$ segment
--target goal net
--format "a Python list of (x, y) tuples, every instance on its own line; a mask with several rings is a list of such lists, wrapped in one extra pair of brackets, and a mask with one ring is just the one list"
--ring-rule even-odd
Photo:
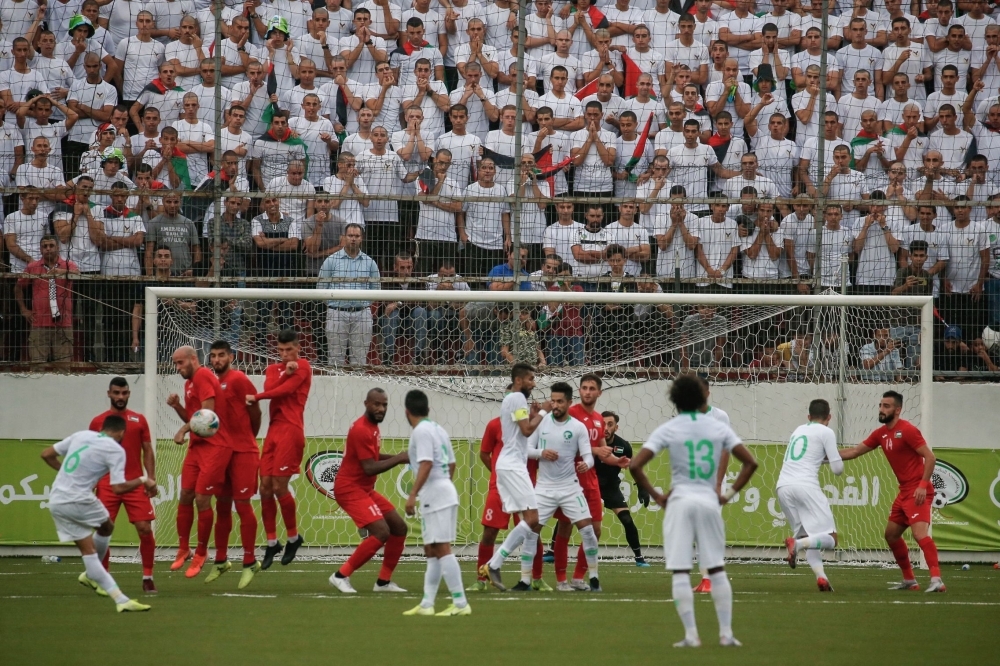
[[(596, 372), (604, 382), (598, 409), (619, 415), (619, 433), (637, 449), (657, 426), (674, 415), (666, 394), (672, 377), (682, 370), (696, 371), (710, 380), (712, 406), (727, 411), (733, 426), (761, 463), (755, 478), (723, 510), (733, 555), (764, 559), (777, 556), (789, 531), (774, 488), (791, 431), (804, 420), (810, 399), (826, 398), (834, 409), (833, 426), (842, 445), (858, 443), (877, 425), (876, 405), (882, 392), (891, 388), (903, 394), (906, 419), (928, 428), (931, 356), (929, 341), (933, 315), (928, 297), (848, 297), (835, 294), (778, 296), (746, 293), (664, 293), (656, 282), (602, 283), (596, 293), (539, 281), (533, 291), (470, 291), (455, 277), (412, 282), (406, 290), (224, 289), (161, 287), (146, 289), (146, 408), (157, 445), (157, 468), (161, 488), (155, 529), (158, 544), (176, 543), (175, 514), (184, 449), (171, 441), (181, 422), (165, 403), (169, 393), (182, 393), (183, 380), (173, 371), (169, 356), (179, 345), (193, 345), (203, 358), (214, 339), (228, 340), (237, 352), (237, 365), (260, 387), (265, 366), (276, 361), (276, 336), (282, 326), (296, 329), (315, 374), (306, 412), (307, 445), (302, 474), (292, 480), (307, 544), (334, 549), (357, 544), (359, 532), (331, 494), (348, 428), (362, 413), (367, 389), (382, 386), (389, 394), (389, 411), (381, 427), (383, 452), (405, 450), (409, 429), (401, 403), (407, 389), (420, 388), (429, 393), (433, 418), (450, 432), (458, 460), (455, 481), (462, 499), (458, 542), (477, 543), (489, 475), (477, 452), (486, 423), (497, 415), (514, 359), (537, 365), (535, 399), (543, 399), (552, 383)], [(824, 469), (821, 481), (837, 520), (840, 559), (858, 561), (882, 559), (884, 523), (897, 488), (883, 455), (869, 455), (850, 463), (840, 478)], [(659, 506), (643, 506), (626, 470), (620, 483), (643, 539), (655, 555), (662, 540)], [(400, 466), (379, 477), (377, 488), (400, 507), (405, 502), (412, 474)], [(602, 545), (627, 551), (624, 533), (611, 512), (605, 512)], [(661, 488), (670, 485), (666, 459), (651, 463), (651, 477)], [(411, 545), (419, 542), (419, 521), (410, 521)]]

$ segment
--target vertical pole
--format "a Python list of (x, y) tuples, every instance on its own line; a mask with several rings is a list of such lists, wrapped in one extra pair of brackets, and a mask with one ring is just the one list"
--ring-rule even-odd
[[(838, 399), (837, 439), (839, 443), (845, 443), (845, 430), (844, 426), (847, 414), (846, 406), (847, 360), (847, 346), (846, 342), (847, 322), (847, 306), (840, 306), (839, 339)], [(848, 269), (848, 257), (841, 257), (841, 294), (846, 295), (847, 291)]]
[(823, 126), (826, 109), (827, 62), (828, 50), (827, 46), (828, 34), (829, 0), (823, 0), (823, 5), (821, 27), (821, 42), (819, 94), (819, 126), (817, 135), (816, 176), (814, 184), (818, 192), (819, 196), (814, 209), (814, 218), (816, 233), (815, 244), (814, 293), (822, 293), (822, 230), (824, 225), (825, 197), (820, 186), (825, 178), (825, 144)]
[(143, 383), (144, 387), (144, 415), (146, 416), (150, 431), (151, 441), (155, 451), (157, 443), (157, 420), (156, 416), (157, 400), (157, 394), (156, 390), (158, 370), (157, 362), (158, 354), (157, 342), (158, 320), (158, 302), (156, 296), (148, 286), (145, 290), (145, 311), (144, 318), (145, 322), (144, 343), (145, 350)]
[[(221, 287), (221, 252), (220, 248), (221, 240), (220, 220), (222, 207), (220, 198), (222, 153), (221, 135), (223, 124), (224, 114), (222, 106), (221, 85), (222, 74), (221, 70), (222, 12), (222, 2), (216, 1), (213, 5), (215, 28), (213, 37), (215, 46), (213, 52), (215, 77), (214, 92), (214, 149), (213, 153), (214, 173), (214, 181), (211, 187), (213, 194), (213, 234), (213, 258), (215, 274), (215, 287)], [(220, 338), (221, 322), (221, 303), (217, 298), (213, 303), (213, 334), (215, 339)]]
[[(525, 26), (527, 13), (531, 7), (531, 0), (518, 0), (518, 38), (516, 80), (515, 88), (517, 99), (515, 115), (514, 140), (514, 176), (512, 180), (514, 187), (511, 202), (511, 230), (512, 252), (514, 253), (513, 268), (516, 291), (520, 289), (519, 275), (522, 268), (520, 257), (521, 238), (520, 229), (522, 204), (521, 199), (521, 179), (523, 135), (523, 116), (522, 101), (524, 97), (524, 67), (526, 30)], [(515, 302), (515, 317), (519, 316), (520, 306)]]
[(919, 382), (920, 404), (920, 427), (926, 438), (933, 446), (934, 442), (932, 429), (933, 425), (933, 373), (933, 346), (934, 306), (932, 298), (928, 297), (921, 309), (920, 342), (920, 373)]

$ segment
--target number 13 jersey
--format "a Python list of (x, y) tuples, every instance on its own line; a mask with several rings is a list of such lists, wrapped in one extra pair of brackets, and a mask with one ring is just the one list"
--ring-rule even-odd
[(671, 471), (671, 498), (686, 496), (716, 497), (716, 481), (722, 450), (730, 451), (742, 442), (732, 429), (718, 420), (697, 412), (684, 412), (658, 427), (643, 446), (655, 454), (668, 449)]

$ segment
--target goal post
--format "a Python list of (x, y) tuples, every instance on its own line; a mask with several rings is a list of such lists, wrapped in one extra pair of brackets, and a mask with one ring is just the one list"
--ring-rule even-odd
[[(430, 393), (432, 416), (452, 435), (458, 460), (455, 478), (461, 500), (458, 543), (463, 546), (477, 542), (489, 475), (477, 452), (485, 424), (497, 415), (509, 378), (509, 362), (483, 354), (470, 364), (463, 348), (465, 330), (457, 326), (427, 342), (429, 360), (410, 356), (382, 359), (366, 348), (363, 363), (336, 365), (323, 350), (323, 330), (315, 312), (327, 313), (327, 302), (375, 312), (372, 351), (386, 342), (386, 305), (452, 309), (463, 314), (477, 308), (487, 313), (475, 324), (496, 329), (522, 321), (528, 337), (545, 348), (544, 316), (555, 304), (578, 312), (585, 333), (578, 362), (551, 363), (538, 369), (535, 396), (539, 399), (556, 380), (577, 384), (583, 374), (596, 371), (605, 384), (597, 410), (615, 412), (621, 419), (619, 434), (638, 448), (656, 427), (674, 414), (665, 394), (672, 378), (687, 365), (710, 379), (713, 405), (729, 412), (733, 427), (762, 463), (757, 476), (724, 510), (729, 541), (735, 553), (763, 559), (776, 556), (788, 529), (774, 490), (789, 434), (803, 419), (811, 398), (829, 399), (842, 445), (856, 443), (874, 427), (877, 398), (890, 387), (904, 395), (906, 416), (929, 434), (932, 418), (933, 300), (922, 296), (771, 295), (740, 293), (681, 293), (562, 291), (463, 291), (428, 288), (428, 280), (415, 280), (408, 289), (377, 290), (148, 287), (145, 291), (145, 349), (144, 404), (157, 452), (157, 465), (163, 494), (157, 506), (156, 540), (165, 545), (176, 542), (174, 522), (184, 448), (172, 445), (171, 436), (181, 424), (165, 403), (167, 395), (183, 388), (169, 360), (174, 348), (188, 343), (203, 353), (215, 338), (227, 339), (237, 352), (237, 365), (260, 387), (265, 366), (276, 361), (275, 325), (254, 327), (287, 307), (292, 324), (303, 336), (303, 350), (316, 374), (306, 413), (307, 446), (301, 477), (292, 479), (308, 544), (331, 550), (357, 544), (358, 531), (331, 497), (348, 427), (363, 411), (364, 392), (378, 385), (389, 393), (390, 409), (382, 428), (383, 451), (404, 451), (409, 430), (400, 405), (407, 389), (420, 388)], [(840, 559), (855, 561), (882, 560), (884, 520), (895, 493), (895, 479), (883, 457), (871, 455), (848, 463), (845, 473), (836, 479), (824, 468), (820, 480), (837, 517)], [(860, 359), (875, 327), (888, 328), (899, 345), (910, 345), (905, 369), (889, 375), (865, 367)], [(645, 542), (658, 550), (661, 538), (659, 507), (642, 505), (627, 470), (620, 475), (621, 487)], [(378, 490), (401, 506), (411, 479), (408, 469), (397, 468), (379, 477)], [(624, 534), (611, 512), (605, 512), (602, 546), (625, 548)], [(692, 317), (706, 317), (710, 307), (720, 322), (700, 339), (687, 324)], [(670, 311), (669, 331), (652, 331), (638, 313)], [(684, 349), (721, 345), (723, 352), (698, 367)], [(611, 329), (604, 308), (624, 308), (633, 330)], [(785, 331), (787, 343), (758, 352), (764, 331)], [(665, 488), (670, 481), (662, 460), (649, 470), (655, 483)], [(414, 348), (412, 325), (395, 331), (397, 346)], [(235, 310), (242, 316), (242, 327), (234, 332), (228, 323)], [(417, 544), (419, 521), (411, 521), (411, 544)], [(610, 336), (613, 352), (601, 351)]]

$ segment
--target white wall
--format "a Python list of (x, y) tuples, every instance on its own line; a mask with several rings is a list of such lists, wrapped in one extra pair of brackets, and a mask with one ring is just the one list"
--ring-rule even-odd
[[(87, 426), (94, 415), (107, 408), (108, 375), (62, 376), (32, 376), (0, 375), (0, 439), (58, 439)], [(785, 441), (792, 428), (803, 419), (810, 399), (823, 396), (836, 406), (835, 385), (778, 384), (714, 386), (711, 402), (729, 412), (736, 431), (747, 440)], [(934, 385), (934, 425), (928, 438), (934, 447), (995, 448), (1000, 430), (1000, 385), (944, 383)], [(307, 409), (308, 435), (344, 435), (352, 422), (363, 412), (362, 402), (369, 387), (384, 386), (390, 395), (390, 410), (382, 429), (383, 437), (407, 437), (409, 430), (402, 412), (403, 395), (415, 384), (395, 384), (358, 377), (316, 377)], [(642, 439), (673, 412), (666, 398), (669, 381), (651, 381), (604, 391), (598, 408), (617, 411), (622, 419), (622, 435), (635, 442)], [(476, 392), (476, 380), (471, 380), (463, 392), (431, 392), (432, 416), (455, 437), (479, 437), (487, 421), (497, 413), (497, 404), (463, 397)], [(850, 385), (848, 391), (845, 442), (857, 442), (877, 425), (875, 406), (883, 387), (868, 385)], [(157, 437), (169, 437), (179, 424), (165, 406), (158, 411)], [(142, 376), (128, 376), (133, 392), (130, 406), (140, 412), (143, 408)], [(160, 400), (181, 387), (179, 377), (161, 378)], [(911, 418), (917, 393), (915, 388), (906, 390)], [(261, 377), (252, 378), (261, 387)]]

